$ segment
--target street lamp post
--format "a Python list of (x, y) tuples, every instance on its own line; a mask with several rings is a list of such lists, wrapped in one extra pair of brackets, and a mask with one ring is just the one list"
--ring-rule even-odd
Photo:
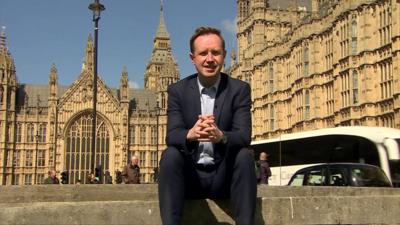
[(95, 0), (92, 4), (90, 4), (88, 8), (93, 12), (94, 32), (94, 45), (93, 68), (93, 96), (92, 127), (92, 131), (91, 154), (91, 168), (92, 172), (94, 172), (96, 167), (95, 161), (96, 145), (96, 119), (97, 91), (97, 61), (98, 39), (98, 21), (100, 20), (100, 16), (101, 12), (105, 10), (105, 6), (101, 4), (100, 5), (99, 0)]

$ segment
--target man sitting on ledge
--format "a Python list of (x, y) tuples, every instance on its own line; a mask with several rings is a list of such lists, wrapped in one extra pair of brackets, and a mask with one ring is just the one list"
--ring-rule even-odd
[(184, 199), (209, 198), (216, 199), (231, 198), (236, 225), (249, 225), (254, 223), (254, 217), (256, 198), (256, 180), (254, 166), (254, 158), (248, 148), (251, 137), (251, 116), (250, 111), (251, 103), (250, 88), (247, 83), (232, 78), (225, 74), (220, 72), (223, 66), (226, 53), (224, 40), (219, 30), (208, 27), (200, 27), (195, 32), (190, 41), (190, 57), (197, 71), (198, 72), (168, 87), (168, 97), (167, 148), (163, 153), (160, 163), (159, 184), (159, 197), (161, 218), (164, 225), (175, 225), (180, 224), (183, 211)]

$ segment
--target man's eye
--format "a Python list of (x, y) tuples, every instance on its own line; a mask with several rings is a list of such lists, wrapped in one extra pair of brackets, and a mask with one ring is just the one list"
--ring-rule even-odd
[(212, 53), (214, 56), (218, 56), (222, 54), (221, 53), (220, 51), (212, 51)]
[(199, 55), (201, 56), (205, 56), (209, 53), (205, 52), (200, 52)]

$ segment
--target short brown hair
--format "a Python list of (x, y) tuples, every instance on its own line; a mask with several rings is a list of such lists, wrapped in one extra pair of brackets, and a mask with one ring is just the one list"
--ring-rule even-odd
[(194, 43), (195, 39), (196, 39), (200, 36), (207, 34), (214, 34), (220, 37), (220, 38), (222, 42), (222, 47), (225, 52), (225, 41), (222, 35), (220, 30), (212, 27), (200, 27), (196, 29), (190, 40), (190, 49), (191, 53), (194, 53)]

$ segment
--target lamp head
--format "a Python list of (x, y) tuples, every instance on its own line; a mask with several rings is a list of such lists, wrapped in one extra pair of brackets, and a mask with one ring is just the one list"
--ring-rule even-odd
[(100, 18), (101, 11), (104, 11), (105, 9), (104, 5), (100, 4), (99, 1), (100, 0), (95, 0), (94, 3), (91, 3), (88, 8), (93, 12), (93, 20), (96, 20)]

